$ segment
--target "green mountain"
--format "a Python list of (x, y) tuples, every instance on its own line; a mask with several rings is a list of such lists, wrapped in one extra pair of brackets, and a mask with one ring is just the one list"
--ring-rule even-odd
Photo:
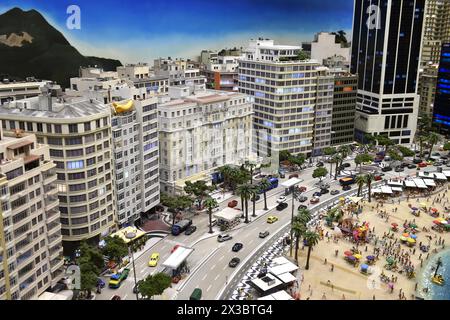
[(37, 10), (24, 11), (19, 8), (14, 8), (0, 15), (0, 75), (6, 75), (11, 79), (24, 79), (28, 77), (55, 81), (64, 87), (68, 87), (70, 78), (78, 76), (80, 66), (96, 65), (107, 71), (115, 70), (117, 66), (122, 66), (120, 61), (111, 59), (82, 56), (66, 39), (63, 34), (50, 25)]

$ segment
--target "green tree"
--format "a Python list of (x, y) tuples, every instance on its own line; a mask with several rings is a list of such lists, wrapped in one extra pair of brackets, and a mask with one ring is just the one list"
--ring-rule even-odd
[(109, 258), (109, 260), (115, 261), (115, 262), (119, 264), (122, 262), (122, 258), (126, 256), (128, 253), (128, 248), (126, 243), (119, 237), (117, 236), (113, 237), (109, 236), (105, 238), (105, 243), (106, 243), (102, 250), (103, 254)]
[(399, 145), (395, 147), (397, 148), (397, 149), (403, 156), (404, 157), (411, 157), (415, 156), (415, 152), (408, 148), (404, 146), (400, 145)]
[(378, 143), (379, 145), (384, 146), (384, 150), (385, 154), (387, 154), (390, 147), (396, 144), (389, 138), (383, 135), (379, 135), (375, 137), (375, 139)]
[(289, 158), (293, 157), (292, 156), (290, 152), (286, 150), (283, 150), (279, 152), (279, 158), (280, 162), (286, 161), (291, 159)]
[(366, 177), (363, 175), (358, 175), (355, 180), (358, 186), (358, 191), (357, 196), (360, 197), (362, 190), (363, 187), (366, 182)]
[(213, 233), (212, 226), (212, 212), (218, 205), (217, 201), (213, 198), (211, 197), (207, 197), (204, 202), (205, 206), (207, 209), (209, 217), (209, 233)]
[(266, 211), (268, 210), (267, 203), (267, 191), (271, 184), (268, 179), (264, 178), (265, 179), (262, 179), (259, 185), (261, 190), (263, 191), (264, 201), (264, 210)]
[(296, 220), (301, 222), (302, 223), (306, 226), (309, 221), (310, 221), (312, 217), (310, 211), (307, 209), (300, 208), (298, 211), (297, 215), (295, 218)]
[(295, 259), (297, 262), (298, 264), (298, 255), (300, 239), (305, 234), (306, 230), (307, 230), (305, 225), (302, 222), (298, 221), (294, 221), (291, 228), (291, 232), (295, 238)]
[(227, 165), (218, 168), (218, 172), (222, 175), (224, 182), (224, 183), (226, 187), (230, 187), (230, 179), (233, 169), (231, 166)]
[(291, 156), (289, 159), (290, 162), (294, 165), (296, 165), (300, 167), (305, 163), (306, 159), (305, 155), (303, 154), (297, 154), (299, 155)]
[(428, 159), (429, 161), (434, 147), (439, 141), (439, 137), (436, 133), (432, 132), (431, 132), (428, 137), (429, 149)]
[[(248, 216), (248, 201), (252, 195), (253, 191), (253, 186), (249, 184), (242, 184), (238, 186), (237, 191), (238, 195), (240, 195), (244, 202), (243, 203), (243, 210), (245, 213), (245, 223), (249, 223)], [(245, 211), (244, 209), (245, 207)]]
[(346, 32), (342, 30), (340, 30), (336, 32), (332, 32), (332, 34), (336, 36), (335, 39), (335, 43), (344, 44), (342, 45), (347, 45), (348, 43), (348, 41), (346, 37)]
[(450, 141), (446, 142), (443, 146), (443, 149), (446, 151), (450, 151)]
[(350, 155), (352, 151), (350, 147), (351, 146), (345, 145), (338, 147), (338, 151), (341, 156), (340, 161), (338, 167), (338, 171), (340, 175), (341, 169), (341, 168), (346, 158)]
[(319, 178), (319, 181), (323, 180), (321, 179), (327, 176), (328, 172), (328, 170), (327, 169), (323, 167), (319, 167), (314, 170), (312, 176), (314, 178)]
[(161, 295), (165, 290), (171, 286), (172, 280), (170, 276), (165, 273), (156, 273), (155, 275), (150, 275), (143, 281), (138, 285), (138, 290), (141, 295), (147, 299), (151, 299), (154, 295)]
[(366, 153), (364, 153), (356, 156), (354, 161), (357, 166), (359, 165), (360, 169), (360, 173), (362, 170), (362, 164), (364, 163), (373, 162), (374, 158), (370, 154)]
[(334, 162), (333, 158), (332, 156), (336, 154), (337, 151), (335, 147), (327, 147), (323, 149), (323, 154), (327, 156), (330, 166), (329, 174), (330, 172), (330, 178), (331, 178), (333, 170), (332, 166)]
[(185, 184), (184, 191), (189, 195), (194, 197), (197, 202), (197, 205), (199, 210), (202, 208), (203, 200), (208, 195), (212, 188), (205, 183), (207, 182), (199, 180), (193, 183), (191, 181), (187, 181)]
[(319, 240), (320, 237), (318, 233), (310, 231), (306, 231), (304, 235), (304, 239), (308, 247), (307, 258), (307, 260), (305, 268), (307, 270), (309, 270), (309, 267), (310, 255), (313, 247), (318, 244)]
[(339, 153), (338, 153), (333, 156), (332, 160), (335, 164), (335, 175), (334, 180), (337, 180), (338, 175), (340, 170), (339, 165), (341, 162), (343, 158), (341, 154)]
[(103, 256), (98, 248), (89, 245), (86, 241), (82, 241), (79, 248), (80, 250), (80, 255), (78, 259), (77, 258), (77, 263), (80, 268), (80, 286), (82, 291), (87, 293), (87, 297), (90, 298), (91, 296), (91, 291), (97, 286), (98, 276), (104, 266), (104, 261)]

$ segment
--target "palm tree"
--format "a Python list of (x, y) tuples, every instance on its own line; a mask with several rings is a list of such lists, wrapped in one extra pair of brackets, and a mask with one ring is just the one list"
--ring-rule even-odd
[(341, 154), (338, 153), (333, 156), (333, 160), (335, 164), (335, 176), (334, 180), (337, 180), (338, 174), (340, 170), (339, 165), (339, 164), (342, 160), (342, 158), (343, 158)]
[(244, 209), (244, 203), (245, 205), (245, 223), (249, 223), (248, 216), (248, 201), (250, 198), (252, 194), (252, 186), (249, 184), (242, 184), (237, 187), (237, 191), (238, 195), (240, 195), (242, 200), (244, 201), (243, 204), (243, 211)]
[(309, 264), (310, 256), (312, 249), (312, 247), (318, 244), (319, 240), (320, 237), (318, 233), (310, 231), (306, 231), (304, 235), (304, 240), (305, 240), (308, 247), (307, 260), (305, 268), (307, 270), (309, 270)]
[(218, 206), (218, 205), (217, 201), (213, 198), (211, 197), (209, 197), (205, 199), (204, 204), (207, 209), (209, 217), (209, 233), (213, 233), (212, 226), (212, 210)]
[(244, 164), (244, 168), (250, 172), (250, 184), (253, 184), (253, 171), (256, 167), (257, 166), (256, 164), (249, 161), (246, 161)]
[(268, 189), (271, 185), (271, 184), (268, 179), (264, 178), (265, 179), (262, 179), (259, 185), (261, 190), (263, 191), (264, 199), (264, 210), (266, 211), (268, 210), (267, 203), (267, 196), (266, 194)]
[(217, 170), (221, 173), (224, 180), (225, 185), (228, 187), (230, 186), (230, 177), (233, 170), (232, 166), (226, 165), (221, 167)]
[(258, 195), (259, 187), (255, 185), (251, 185), (252, 198), (253, 210), (252, 217), (256, 217), (256, 196)]
[(299, 221), (294, 221), (294, 222), (291, 228), (291, 233), (294, 235), (295, 239), (295, 259), (297, 262), (298, 264), (298, 254), (300, 239), (305, 234), (306, 230), (307, 230), (305, 225)]
[(351, 153), (351, 149), (350, 146), (346, 145), (342, 146), (341, 145), (338, 149), (338, 151), (342, 158), (340, 159), (339, 168), (339, 175), (341, 171), (340, 167), (341, 168), (346, 157)]
[(367, 184), (368, 188), (368, 198), (369, 204), (371, 201), (371, 187), (372, 183), (375, 179), (374, 175), (372, 173), (368, 173), (365, 177), (366, 179), (365, 183)]
[(363, 187), (366, 182), (366, 179), (364, 175), (358, 175), (356, 178), (356, 182), (358, 186), (358, 191), (357, 196), (360, 197), (361, 193)]
[(429, 152), (428, 159), (429, 161), (432, 154), (432, 151), (434, 147), (439, 141), (439, 136), (433, 132), (429, 134), (428, 138), (429, 148)]
[(312, 217), (310, 211), (307, 209), (299, 209), (298, 212), (297, 217), (296, 215), (295, 220), (299, 221), (306, 225), (311, 219)]

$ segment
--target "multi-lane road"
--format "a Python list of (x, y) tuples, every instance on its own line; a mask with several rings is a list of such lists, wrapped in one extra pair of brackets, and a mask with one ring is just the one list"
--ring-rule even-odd
[[(237, 228), (229, 232), (233, 239), (223, 243), (217, 243), (217, 231), (212, 235), (208, 234), (208, 214), (203, 214), (194, 217), (194, 223), (197, 227), (197, 231), (189, 236), (182, 234), (177, 237), (170, 235), (157, 243), (145, 253), (135, 260), (136, 274), (137, 280), (144, 279), (149, 275), (162, 270), (162, 263), (170, 256), (172, 248), (178, 244), (195, 249), (188, 259), (188, 265), (191, 271), (187, 278), (183, 279), (174, 287), (178, 290), (177, 299), (188, 299), (194, 288), (201, 288), (203, 292), (203, 299), (215, 299), (225, 286), (235, 278), (238, 279), (244, 271), (240, 267), (262, 247), (268, 245), (268, 241), (290, 221), (292, 209), (291, 205), (292, 197), (287, 198), (288, 207), (280, 212), (276, 210), (276, 199), (285, 192), (281, 185), (277, 189), (269, 191), (267, 199), (269, 209), (268, 213), (263, 211), (264, 203), (263, 195), (256, 205), (257, 218), (247, 224), (241, 223)], [(137, 299), (132, 289), (134, 285), (133, 269), (128, 278), (118, 289), (104, 288), (101, 294), (97, 295), (97, 299), (110, 299), (115, 295), (119, 295), (123, 299)], [(306, 195), (309, 199), (304, 204), (313, 209), (314, 205), (309, 204), (309, 200), (318, 189), (315, 185), (319, 180), (311, 178), (315, 166), (301, 171), (300, 178), (305, 181), (299, 184), (307, 187)], [(415, 174), (417, 170), (405, 168), (404, 172), (387, 172), (384, 177), (386, 180)], [(148, 260), (152, 252), (158, 252), (160, 256), (159, 266), (155, 267), (148, 267)], [(330, 190), (336, 189), (341, 190), (338, 182), (327, 177), (324, 181), (330, 184)], [(236, 268), (229, 268), (228, 263), (234, 257), (240, 258), (241, 262)], [(232, 252), (231, 248), (238, 241), (245, 246), (237, 253)], [(280, 219), (272, 224), (268, 224), (266, 220), (269, 215), (276, 215)], [(268, 238), (259, 239), (259, 232), (268, 230), (270, 234)], [(321, 202), (333, 197), (329, 193), (321, 197)], [(220, 204), (220, 208), (226, 207), (230, 199)], [(249, 215), (251, 215), (252, 207), (250, 202), (249, 209)], [(296, 201), (295, 208), (300, 204)], [(104, 278), (106, 284), (108, 279)]]

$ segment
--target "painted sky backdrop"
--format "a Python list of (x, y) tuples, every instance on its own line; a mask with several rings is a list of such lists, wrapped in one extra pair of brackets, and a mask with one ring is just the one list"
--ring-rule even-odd
[[(354, 0), (222, 0), (107, 0), (1, 0), (0, 5), (0, 13), (17, 6), (24, 10), (35, 9), (42, 13), (49, 22), (64, 34), (67, 38), (82, 54), (121, 59), (122, 63), (133, 62), (151, 62), (155, 57), (164, 56), (194, 58), (203, 49), (220, 49), (224, 47), (244, 46), (250, 38), (262, 37), (275, 39), (278, 43), (299, 45), (303, 41), (312, 41), (315, 32), (345, 30), (350, 38)], [(74, 4), (81, 8), (81, 30), (70, 30), (66, 28), (67, 7)]]

